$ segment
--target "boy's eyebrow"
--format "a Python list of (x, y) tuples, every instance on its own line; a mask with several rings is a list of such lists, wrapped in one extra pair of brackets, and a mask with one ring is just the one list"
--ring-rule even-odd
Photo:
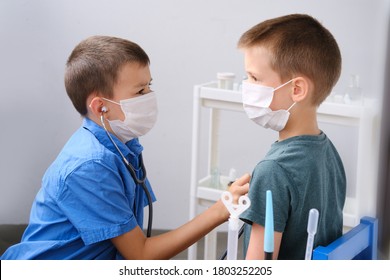
[(151, 78), (148, 82), (144, 83), (142, 82), (137, 85), (137, 87), (144, 87), (150, 84), (153, 80), (153, 78)]
[(253, 73), (249, 71), (246, 71), (246, 73), (250, 76), (256, 77), (256, 74)]

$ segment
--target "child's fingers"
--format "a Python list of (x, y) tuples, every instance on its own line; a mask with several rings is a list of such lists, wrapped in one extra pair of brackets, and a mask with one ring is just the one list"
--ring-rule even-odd
[(241, 186), (247, 184), (245, 183), (249, 183), (251, 177), (250, 176), (247, 172), (246, 174), (245, 174), (234, 182), (234, 183), (232, 184)]
[(241, 196), (242, 195), (247, 194), (249, 190), (249, 183), (247, 183), (243, 185), (238, 189)]
[(239, 196), (247, 194), (249, 190), (249, 183), (251, 176), (247, 173), (245, 174), (234, 182), (231, 187), (233, 187), (230, 189), (232, 193)]

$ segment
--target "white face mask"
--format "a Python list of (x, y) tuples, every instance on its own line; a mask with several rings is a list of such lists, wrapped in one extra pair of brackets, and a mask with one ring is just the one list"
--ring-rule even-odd
[(132, 98), (124, 100), (120, 100), (120, 103), (104, 98), (103, 99), (115, 104), (120, 105), (125, 117), (124, 121), (118, 120), (107, 120), (109, 123), (112, 130), (115, 134), (121, 141), (125, 143), (134, 138), (137, 138), (144, 135), (151, 130), (155, 123), (157, 119), (157, 101), (155, 92), (151, 92), (146, 94), (139, 97)]
[(286, 110), (272, 111), (269, 107), (272, 101), (274, 94), (274, 92), (292, 81), (292, 79), (276, 88), (268, 87), (254, 84), (244, 81), (242, 87), (242, 92), (243, 106), (248, 118), (252, 120), (256, 123), (266, 128), (270, 128), (276, 131), (282, 130), (285, 126), (288, 120), (290, 114), (289, 110), (296, 104), (295, 102)]

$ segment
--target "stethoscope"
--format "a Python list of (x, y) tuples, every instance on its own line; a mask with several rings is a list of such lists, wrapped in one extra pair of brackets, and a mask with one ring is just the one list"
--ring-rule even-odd
[[(141, 169), (143, 175), (142, 178), (138, 178), (136, 174), (135, 170), (131, 163), (126, 159), (112, 138), (105, 125), (104, 118), (103, 114), (107, 111), (106, 107), (102, 107), (102, 111), (100, 119), (103, 127), (110, 140), (117, 150), (121, 156), (131, 176), (136, 184), (141, 186), (143, 189), (147, 197), (148, 203), (148, 218), (147, 237), (151, 236), (152, 225), (153, 215), (153, 205), (151, 195), (145, 183), (146, 181), (146, 170), (144, 165), (143, 160), (142, 154), (140, 154), (139, 158)], [(135, 216), (137, 216), (136, 209), (136, 207), (134, 207), (134, 212)]]

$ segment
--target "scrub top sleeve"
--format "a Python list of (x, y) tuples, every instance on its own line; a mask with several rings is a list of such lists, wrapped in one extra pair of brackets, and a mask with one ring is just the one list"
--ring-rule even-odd
[(271, 189), (272, 193), (274, 222), (274, 231), (283, 232), (288, 218), (289, 209), (291, 201), (289, 191), (290, 180), (287, 175), (284, 169), (278, 165), (275, 161), (266, 160), (259, 163), (255, 168), (252, 174), (248, 196), (251, 202), (250, 208), (245, 211), (240, 217), (244, 221), (250, 224), (254, 223), (265, 226), (266, 200), (266, 191)]
[[(82, 164), (66, 177), (57, 196), (58, 204), (70, 221), (80, 233), (81, 237), (86, 245), (115, 237), (125, 233), (131, 230), (137, 226), (137, 222), (130, 205), (134, 204), (126, 197), (124, 185), (120, 175), (111, 168), (100, 161), (95, 161), (91, 160)], [(134, 193), (130, 196), (134, 202)]]

